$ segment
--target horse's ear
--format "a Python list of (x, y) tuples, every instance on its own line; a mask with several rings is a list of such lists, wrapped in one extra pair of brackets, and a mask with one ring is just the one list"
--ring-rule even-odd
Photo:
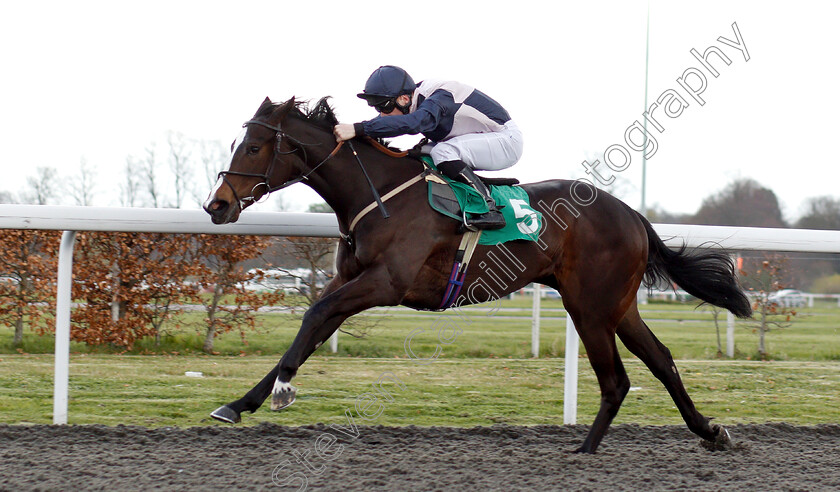
[(268, 113), (272, 110), (270, 109), (273, 105), (272, 101), (267, 97), (266, 97), (259, 107), (254, 117), (258, 117), (259, 115), (263, 115)]
[(272, 114), (271, 119), (276, 122), (282, 120), (295, 106), (295, 100), (294, 96), (286, 101), (276, 106)]
[(294, 97), (288, 101), (281, 103), (273, 103), (270, 98), (266, 97), (253, 117), (255, 119), (269, 118), (276, 123), (286, 115), (290, 109), (294, 107)]

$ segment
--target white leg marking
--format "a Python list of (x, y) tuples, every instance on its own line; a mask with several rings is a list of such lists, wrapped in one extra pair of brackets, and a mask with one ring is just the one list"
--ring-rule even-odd
[(283, 382), (278, 379), (274, 383), (273, 393), (280, 393), (285, 392), (294, 391), (295, 388), (288, 382)]

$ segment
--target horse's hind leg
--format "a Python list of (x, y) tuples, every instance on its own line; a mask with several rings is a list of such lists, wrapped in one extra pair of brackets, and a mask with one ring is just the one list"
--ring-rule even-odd
[(630, 382), (619, 355), (616, 345), (614, 331), (604, 320), (588, 327), (586, 321), (576, 319), (572, 316), (598, 381), (601, 393), (600, 407), (593, 424), (583, 444), (575, 451), (581, 453), (594, 453), (619, 409), (630, 387)]
[(709, 420), (698, 411), (688, 394), (682, 382), (670, 352), (655, 336), (640, 317), (637, 308), (634, 304), (629, 310), (618, 326), (617, 333), (624, 344), (631, 352), (642, 360), (657, 379), (661, 381), (671, 396), (690, 430), (708, 442), (713, 443), (715, 448), (724, 449), (730, 446), (728, 432), (720, 425), (710, 425)]

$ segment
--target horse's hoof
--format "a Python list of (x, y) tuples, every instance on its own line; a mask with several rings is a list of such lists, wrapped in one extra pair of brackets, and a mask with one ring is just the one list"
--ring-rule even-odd
[(296, 393), (296, 388), (289, 383), (277, 381), (275, 384), (272, 394), (271, 406), (270, 407), (272, 411), (278, 411), (291, 405), (295, 401)]
[(709, 441), (705, 440), (701, 441), (701, 445), (709, 451), (722, 451), (731, 450), (733, 447), (730, 435), (724, 426), (715, 425), (711, 428), (715, 431), (715, 437), (714, 441)]
[(225, 405), (213, 411), (210, 415), (213, 418), (220, 421), (228, 423), (239, 423), (241, 420), (240, 414), (232, 409), (226, 405)]

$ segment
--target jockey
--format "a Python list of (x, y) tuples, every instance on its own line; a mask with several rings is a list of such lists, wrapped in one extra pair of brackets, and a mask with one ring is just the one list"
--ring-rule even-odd
[(505, 109), (498, 103), (477, 89), (458, 82), (439, 80), (425, 80), (416, 85), (408, 73), (399, 67), (388, 65), (379, 68), (368, 78), (363, 92), (357, 94), (380, 114), (376, 118), (358, 123), (335, 125), (334, 132), (338, 142), (359, 136), (386, 137), (421, 133), (432, 142), (431, 148), (424, 147), (424, 152), (429, 153), (436, 167), (449, 178), (470, 185), (484, 198), (489, 208), (489, 212), (471, 218), (469, 225), (481, 229), (498, 229), (504, 227), (505, 221), (484, 183), (474, 174), (473, 170), (501, 170), (512, 166), (520, 159), (523, 149), (522, 134)]

